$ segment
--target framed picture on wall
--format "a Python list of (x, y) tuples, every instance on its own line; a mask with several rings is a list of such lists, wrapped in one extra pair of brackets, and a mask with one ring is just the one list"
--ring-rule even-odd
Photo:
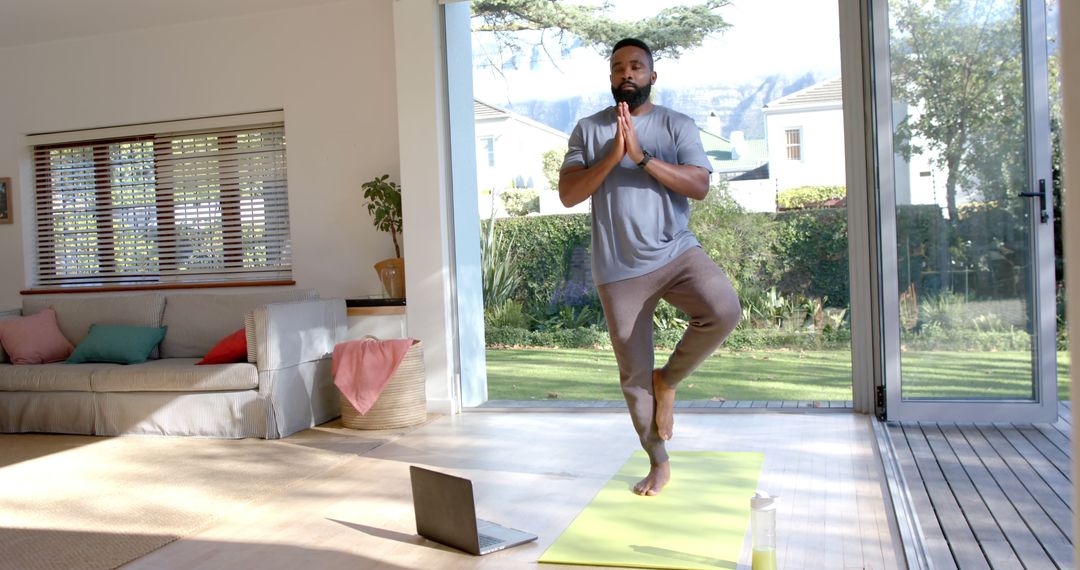
[(0, 224), (9, 224), (13, 222), (12, 197), (12, 191), (10, 178), (0, 178)]

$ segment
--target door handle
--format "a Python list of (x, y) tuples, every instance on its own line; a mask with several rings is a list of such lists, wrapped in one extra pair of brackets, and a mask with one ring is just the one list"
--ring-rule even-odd
[(1045, 179), (1039, 179), (1038, 183), (1039, 191), (1037, 192), (1021, 192), (1017, 195), (1020, 197), (1039, 197), (1040, 219), (1041, 223), (1047, 223), (1049, 219), (1049, 215), (1046, 210), (1046, 202), (1047, 198), (1046, 189), (1046, 183)]

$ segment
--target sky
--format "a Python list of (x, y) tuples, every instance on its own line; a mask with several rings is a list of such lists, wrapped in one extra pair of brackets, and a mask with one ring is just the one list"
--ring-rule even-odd
[[(658, 87), (689, 87), (722, 83), (740, 83), (778, 73), (795, 76), (810, 71), (821, 77), (837, 76), (840, 72), (838, 0), (737, 0), (719, 11), (732, 26), (728, 31), (707, 40), (702, 47), (686, 53), (678, 60), (659, 60), (656, 65)], [(499, 100), (511, 93), (515, 98), (556, 99), (565, 97), (567, 91), (604, 92), (608, 91), (606, 59), (591, 48), (576, 48), (564, 59), (556, 48), (550, 51), (557, 61), (544, 60), (533, 67), (522, 65), (520, 70), (502, 69), (502, 74), (479, 70), (474, 73), (474, 90), (477, 97), (486, 100)], [(626, 20), (639, 19), (667, 6), (694, 3), (698, 0), (612, 0), (612, 16)], [(474, 41), (474, 51), (481, 51)]]

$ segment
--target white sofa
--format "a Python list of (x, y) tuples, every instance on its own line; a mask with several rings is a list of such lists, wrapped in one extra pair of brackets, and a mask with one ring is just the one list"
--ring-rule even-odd
[[(342, 299), (322, 300), (314, 290), (290, 289), (208, 292), (202, 290), (159, 293), (26, 296), (20, 311), (7, 311), (0, 318), (32, 314), (53, 307), (61, 333), (76, 346), (86, 336), (91, 323), (168, 327), (164, 338), (145, 363), (125, 365), (105, 363), (13, 365), (0, 348), (0, 432), (42, 432), (107, 435), (136, 434), (173, 435), (230, 438), (280, 438), (339, 416), (339, 394), (330, 377), (332, 348), (346, 338), (346, 307)], [(243, 326), (246, 331), (248, 354), (246, 363), (195, 365), (216, 343)]]

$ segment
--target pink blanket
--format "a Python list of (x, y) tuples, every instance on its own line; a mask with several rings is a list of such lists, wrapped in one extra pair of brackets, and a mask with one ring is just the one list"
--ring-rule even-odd
[(376, 401), (414, 342), (412, 338), (381, 340), (370, 338), (336, 344), (332, 359), (332, 374), (335, 384), (360, 415), (366, 414)]

